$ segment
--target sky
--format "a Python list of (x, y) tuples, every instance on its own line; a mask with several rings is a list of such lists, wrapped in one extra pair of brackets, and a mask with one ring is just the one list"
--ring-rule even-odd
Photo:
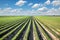
[(0, 16), (5, 15), (60, 15), (60, 0), (0, 0)]

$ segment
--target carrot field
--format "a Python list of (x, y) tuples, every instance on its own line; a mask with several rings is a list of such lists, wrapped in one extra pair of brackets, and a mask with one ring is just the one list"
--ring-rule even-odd
[(0, 16), (0, 40), (60, 40), (60, 16)]

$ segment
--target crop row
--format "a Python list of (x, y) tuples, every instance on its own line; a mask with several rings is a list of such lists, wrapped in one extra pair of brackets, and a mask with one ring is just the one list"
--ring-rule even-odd
[(42, 22), (37, 18), (35, 17), (25, 17), (27, 18), (23, 18), (13, 21), (15, 22), (11, 22), (7, 24), (4, 24), (4, 25), (0, 27), (0, 40), (59, 40), (58, 36), (57, 38), (53, 33), (52, 34), (50, 30), (52, 29), (49, 28)]

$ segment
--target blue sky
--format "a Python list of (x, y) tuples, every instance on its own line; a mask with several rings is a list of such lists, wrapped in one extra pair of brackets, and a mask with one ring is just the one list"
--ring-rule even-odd
[[(59, 13), (60, 9), (60, 0), (0, 0), (0, 15), (17, 15), (15, 14), (20, 15), (46, 15), (44, 14), (48, 15), (52, 15), (52, 13), (56, 15), (60, 15), (60, 11)], [(52, 10), (53, 10), (53, 11), (52, 12)], [(55, 12), (56, 12), (56, 13), (55, 14)], [(51, 14), (48, 14), (49, 13)]]
[[(12, 7), (12, 8), (26, 8), (27, 9), (27, 8), (32, 8), (30, 6), (28, 6), (29, 3), (32, 3), (35, 4), (36, 3), (44, 4), (44, 2), (46, 2), (47, 0), (24, 0), (24, 1), (27, 1), (27, 3), (26, 4), (20, 7), (20, 6), (15, 5), (16, 2), (18, 2), (19, 0), (0, 0), (0, 8)], [(52, 2), (52, 0), (50, 0)], [(49, 6), (51, 6), (49, 5)], [(26, 7), (28, 7), (26, 8)]]

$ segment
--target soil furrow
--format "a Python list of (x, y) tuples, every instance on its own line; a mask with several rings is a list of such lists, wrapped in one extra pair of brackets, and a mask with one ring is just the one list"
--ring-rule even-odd
[(26, 22), (24, 22), (24, 23), (17, 28), (17, 29), (4, 39), (5, 40), (11, 40), (12, 36), (13, 38), (14, 36), (22, 27)]
[(37, 20), (36, 21), (41, 27), (50, 39), (52, 40), (52, 39), (47, 32), (40, 24)]
[(38, 31), (37, 23), (36, 25), (35, 20), (34, 22), (35, 26), (38, 34), (38, 36), (40, 40), (43, 40), (42, 36), (39, 30)]
[(21, 24), (23, 22), (19, 23), (14, 27), (1, 34), (0, 33), (0, 38), (3, 37), (3, 36), (11, 31), (13, 30), (11, 29), (13, 29), (17, 26)]
[(16, 23), (12, 23), (14, 24), (8, 26), (5, 28), (1, 30), (0, 31), (0, 32), (11, 27), (12, 26), (13, 26), (17, 23), (18, 23), (17, 21)]
[[(4, 28), (9, 25), (9, 26), (14, 25), (12, 23), (16, 24), (13, 22), (18, 22), (20, 20), (16, 20), (16, 21), (8, 23), (5, 24), (0, 27), (0, 29)], [(2, 26), (3, 26), (3, 27), (2, 28)]]
[(28, 26), (29, 22), (29, 20), (25, 27), (16, 39), (17, 40), (23, 40), (24, 35)]
[[(31, 27), (30, 27), (30, 32), (29, 31), (28, 40), (33, 40), (33, 25), (31, 20)], [(31, 19), (32, 20), (32, 19)]]

